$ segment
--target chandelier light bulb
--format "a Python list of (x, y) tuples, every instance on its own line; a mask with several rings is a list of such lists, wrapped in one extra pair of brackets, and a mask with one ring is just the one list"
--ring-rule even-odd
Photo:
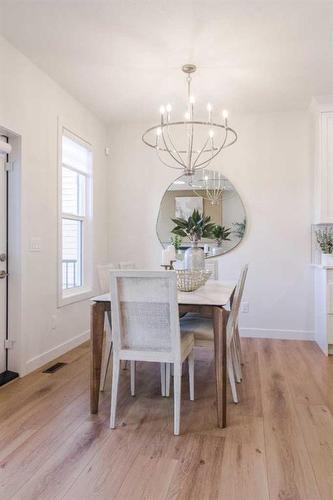
[(207, 106), (207, 111), (210, 112), (212, 111), (212, 107), (211, 103), (208, 103)]
[(190, 120), (190, 113), (188, 112), (187, 111), (184, 115), (184, 116), (186, 120)]
[(195, 98), (192, 94), (189, 98), (189, 100), (190, 104), (194, 104), (195, 102)]
[(172, 109), (172, 106), (169, 104), (167, 104), (166, 109), (167, 112), (170, 113)]
[(209, 131), (209, 137), (212, 138), (213, 138), (214, 134), (214, 132), (211, 128)]
[(163, 115), (164, 115), (165, 111), (165, 108), (162, 104), (160, 107), (160, 114)]
[(224, 119), (227, 119), (228, 117), (228, 111), (227, 110), (223, 110), (222, 115)]
[(162, 131), (160, 127), (159, 126), (156, 130), (156, 135), (159, 136), (161, 135)]

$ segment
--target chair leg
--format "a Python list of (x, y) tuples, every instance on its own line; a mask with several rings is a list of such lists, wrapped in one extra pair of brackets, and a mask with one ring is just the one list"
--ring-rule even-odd
[(111, 403), (110, 428), (114, 429), (115, 428), (116, 416), (117, 398), (118, 388), (119, 377), (120, 365), (119, 359), (114, 358), (113, 361), (113, 367), (112, 384)]
[(239, 384), (242, 380), (242, 371), (239, 356), (237, 350), (235, 337), (233, 337), (230, 345), (231, 351), (231, 355), (237, 384), (238, 382)]
[(240, 365), (244, 365), (244, 363), (242, 357), (241, 343), (240, 338), (238, 324), (235, 329), (235, 339), (238, 356), (239, 361)]
[(235, 380), (233, 364), (232, 363), (231, 352), (229, 349), (227, 359), (227, 365), (228, 375), (232, 393), (232, 395), (234, 403), (238, 403), (238, 398), (236, 384)]
[(189, 384), (190, 400), (193, 401), (194, 399), (194, 350), (192, 350), (188, 357), (189, 377)]
[(112, 355), (112, 342), (109, 334), (107, 333), (105, 334), (107, 335), (106, 339), (104, 352), (102, 366), (101, 370), (100, 387), (100, 391), (103, 392), (105, 388), (105, 386), (107, 375), (109, 368)]
[(175, 363), (174, 366), (174, 434), (179, 436), (180, 432), (180, 413), (181, 393), (181, 379), (182, 363)]
[(166, 370), (165, 363), (160, 363), (161, 384), (161, 394), (164, 398), (166, 395)]
[(135, 396), (135, 388), (136, 370), (136, 362), (132, 360), (130, 362), (130, 376), (131, 384), (130, 382), (131, 388), (131, 395), (134, 396)]
[(165, 378), (166, 376), (166, 397), (169, 397), (170, 395), (170, 379), (171, 377), (170, 372), (170, 368), (171, 364), (170, 363), (166, 363)]

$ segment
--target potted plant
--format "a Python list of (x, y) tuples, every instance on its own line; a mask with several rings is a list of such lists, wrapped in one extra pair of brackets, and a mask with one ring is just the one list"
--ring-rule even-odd
[(182, 243), (182, 239), (180, 236), (176, 235), (175, 236), (171, 236), (170, 240), (171, 244), (172, 245), (174, 246), (176, 253), (176, 259), (182, 261), (184, 257), (184, 255), (181, 249)]
[(231, 228), (227, 228), (224, 226), (219, 225), (215, 225), (212, 230), (212, 235), (214, 238), (216, 242), (218, 247), (221, 247), (223, 241), (230, 241), (229, 237), (232, 231)]
[(234, 228), (232, 232), (239, 238), (242, 239), (245, 233), (246, 227), (246, 219), (244, 218), (242, 222), (238, 222), (232, 223), (232, 224)]
[(317, 241), (319, 245), (322, 252), (322, 256), (321, 261), (322, 265), (327, 266), (333, 266), (333, 228), (326, 228), (324, 229), (319, 229), (315, 232)]
[(196, 269), (204, 269), (204, 254), (203, 249), (198, 247), (198, 242), (203, 238), (212, 238), (212, 230), (215, 224), (211, 222), (211, 216), (206, 216), (195, 209), (192, 214), (188, 219), (178, 218), (171, 219), (176, 225), (171, 232), (176, 235), (182, 237), (187, 237), (191, 243), (191, 247), (185, 251), (185, 269), (195, 270)]

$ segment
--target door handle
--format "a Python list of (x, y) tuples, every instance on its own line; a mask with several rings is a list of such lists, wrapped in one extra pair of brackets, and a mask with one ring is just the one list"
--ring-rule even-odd
[(7, 277), (8, 275), (9, 274), (5, 272), (7, 271), (0, 271), (0, 279), (3, 279)]

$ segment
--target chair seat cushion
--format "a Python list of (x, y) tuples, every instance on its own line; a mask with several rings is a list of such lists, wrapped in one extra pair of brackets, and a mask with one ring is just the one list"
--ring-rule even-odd
[(214, 341), (213, 324), (213, 319), (203, 318), (196, 314), (188, 314), (180, 320), (180, 327), (182, 336), (192, 332), (195, 340), (203, 340)]

